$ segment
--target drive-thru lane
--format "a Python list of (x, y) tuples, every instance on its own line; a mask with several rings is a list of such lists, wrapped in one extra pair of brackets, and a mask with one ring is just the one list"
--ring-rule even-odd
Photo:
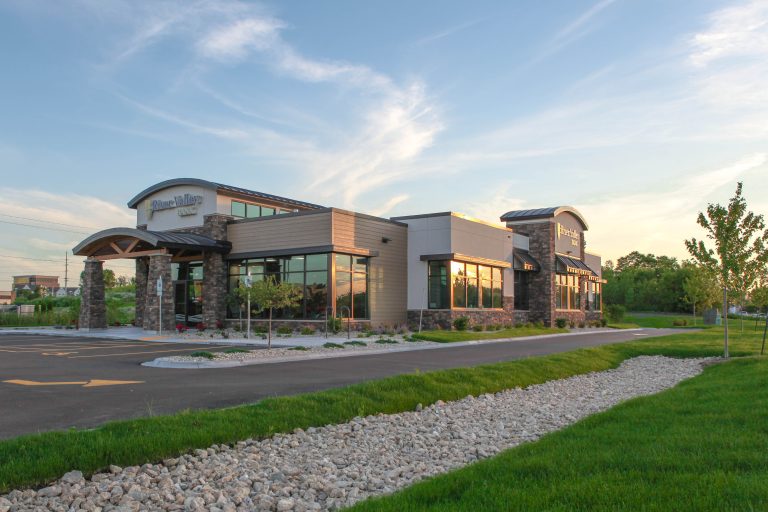
[[(316, 391), (398, 374), (477, 365), (527, 357), (681, 332), (673, 329), (648, 329), (562, 336), (542, 336), (534, 339), (480, 343), (476, 345), (327, 359), (319, 359), (221, 369), (184, 370), (141, 367), (140, 363), (162, 356), (188, 354), (201, 348), (200, 344), (165, 344), (137, 341), (8, 334), (0, 335), (0, 438), (72, 427), (92, 427), (111, 420), (170, 413), (185, 409), (224, 407), (257, 401), (266, 397)], [(224, 350), (223, 346), (206, 346), (205, 350)]]

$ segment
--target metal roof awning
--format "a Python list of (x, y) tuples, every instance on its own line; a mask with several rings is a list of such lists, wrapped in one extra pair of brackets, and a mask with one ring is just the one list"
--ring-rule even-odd
[(112, 228), (95, 233), (84, 240), (73, 249), (73, 254), (103, 260), (140, 257), (155, 254), (174, 254), (179, 257), (184, 253), (192, 253), (213, 252), (227, 254), (231, 249), (231, 242), (216, 240), (209, 237), (192, 233), (147, 231), (133, 228)]
[(528, 271), (532, 271), (539, 272), (541, 267), (539, 263), (536, 259), (532, 257), (528, 251), (520, 249), (514, 249), (513, 267), (515, 270)]
[(457, 253), (444, 253), (440, 254), (428, 254), (419, 256), (421, 261), (439, 261), (452, 260), (466, 263), (470, 263), (503, 268), (512, 268), (512, 263), (505, 261), (473, 256)]
[(587, 276), (591, 280), (599, 281), (600, 279), (598, 275), (588, 266), (582, 261), (576, 258), (573, 258), (557, 254), (556, 257), (556, 271), (559, 273), (567, 273)]

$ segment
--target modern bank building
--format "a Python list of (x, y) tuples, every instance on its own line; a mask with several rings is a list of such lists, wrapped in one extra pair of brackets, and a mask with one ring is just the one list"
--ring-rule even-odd
[[(601, 319), (601, 258), (585, 251), (586, 220), (574, 207), (566, 206), (504, 212), (498, 224), (480, 221), (451, 211), (386, 219), (202, 180), (185, 178), (165, 181), (145, 189), (127, 203), (137, 213), (136, 227), (115, 227), (91, 235), (73, 249), (74, 254), (86, 257), (80, 321), (80, 329), (106, 329), (102, 263), (114, 259), (136, 260), (136, 325), (156, 332), (162, 320), (162, 330), (172, 330), (178, 323), (216, 325), (238, 323), (242, 308), (232, 298), (232, 291), (243, 284), (248, 274), (255, 280), (269, 277), (295, 285), (303, 291), (300, 305), (273, 313), (278, 323), (323, 329), (326, 316), (350, 318), (353, 326), (379, 328), (401, 326), (450, 329), (455, 318), (468, 317), (470, 325), (511, 324), (540, 321), (549, 326), (561, 317), (577, 324)], [(265, 320), (253, 317), (255, 323)]]

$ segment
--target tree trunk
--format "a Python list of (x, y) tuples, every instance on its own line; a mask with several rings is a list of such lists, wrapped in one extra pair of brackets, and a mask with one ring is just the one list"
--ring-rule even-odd
[(724, 358), (729, 358), (729, 354), (728, 341), (729, 343), (728, 334), (728, 301), (727, 286), (723, 286), (723, 311), (724, 333)]
[(693, 306), (693, 325), (696, 326), (696, 305), (694, 301)]
[(272, 322), (272, 308), (269, 308), (268, 332), (268, 348), (271, 349), (271, 334), (272, 328), (271, 330)]
[(766, 314), (766, 320), (763, 335), (760, 356), (764, 355), (765, 346), (766, 340), (766, 335), (768, 332), (768, 311)]

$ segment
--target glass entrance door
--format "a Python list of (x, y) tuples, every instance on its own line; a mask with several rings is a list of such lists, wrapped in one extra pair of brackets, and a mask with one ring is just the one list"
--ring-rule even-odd
[(172, 266), (172, 274), (174, 278), (174, 305), (175, 309), (176, 323), (189, 326), (196, 326), (203, 321), (203, 267), (201, 262), (191, 262), (189, 263), (174, 263)]

